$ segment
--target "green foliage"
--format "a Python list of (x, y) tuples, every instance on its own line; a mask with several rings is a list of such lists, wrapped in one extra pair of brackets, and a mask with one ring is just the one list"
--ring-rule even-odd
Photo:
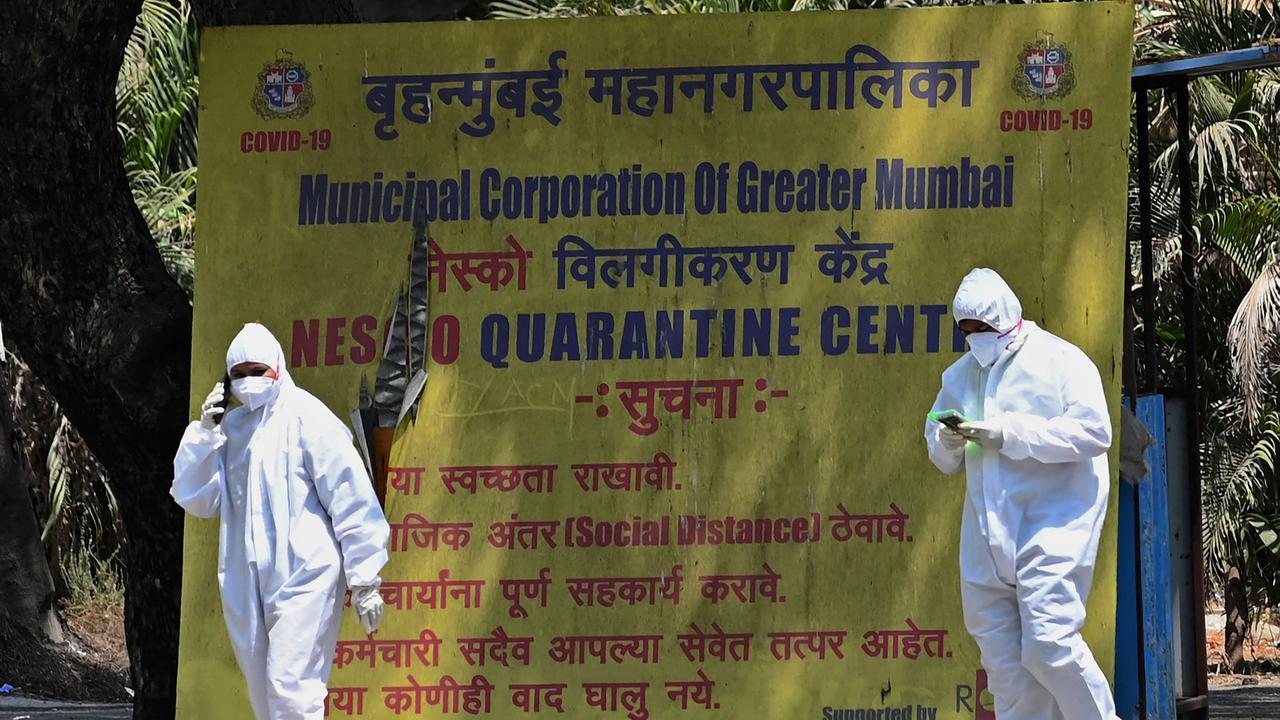
[[(1277, 121), (1280, 73), (1272, 69), (1193, 79), (1189, 84), (1190, 146), (1197, 264), (1201, 397), (1204, 409), (1201, 454), (1204, 552), (1210, 590), (1222, 590), (1229, 568), (1241, 570), (1254, 605), (1276, 605), (1280, 563), (1269, 524), (1280, 508), (1276, 469), (1280, 454), (1280, 407), (1272, 392), (1280, 365), (1277, 343), (1280, 324), (1280, 127)], [(1273, 4), (1255, 0), (1161, 0), (1139, 4), (1135, 36), (1137, 61), (1162, 60), (1244, 48), (1280, 34)], [(1160, 326), (1179, 326), (1181, 253), (1178, 219), (1177, 139), (1174, 94), (1151, 91), (1148, 110), (1152, 123), (1152, 198)], [(1185, 358), (1186, 336), (1160, 332), (1157, 342), (1164, 377), (1178, 378)], [(1136, 197), (1136, 176), (1131, 174), (1131, 196)]]
[(143, 0), (142, 10), (127, 47), (117, 84), (117, 123), (123, 146), (123, 162), (136, 202), (172, 275), (190, 294), (194, 276), (194, 238), (196, 170), (196, 108), (198, 92), (198, 34), (188, 0)]
[(1252, 513), (1247, 517), (1248, 533), (1245, 553), (1247, 560), (1246, 569), (1252, 580), (1250, 584), (1254, 596), (1253, 601), (1256, 605), (1268, 607), (1280, 607), (1280, 557), (1280, 513), (1272, 514)]
[(77, 547), (62, 559), (61, 571), (69, 592), (67, 602), (69, 609), (75, 612), (111, 610), (123, 606), (124, 594), (122, 574), (115, 557), (100, 559), (91, 548)]
[(47, 483), (47, 508), (41, 538), (56, 564), (51, 570), (57, 578), (60, 591), (73, 608), (101, 609), (120, 599), (123, 567), (120, 553), (123, 534), (123, 521), (118, 501), (110, 487), (106, 473), (66, 418), (59, 415), (59, 424), (48, 449), (44, 475)]

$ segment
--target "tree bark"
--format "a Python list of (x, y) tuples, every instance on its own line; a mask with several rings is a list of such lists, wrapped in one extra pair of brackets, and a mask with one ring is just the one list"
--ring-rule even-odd
[[(127, 528), (126, 626), (135, 697), (135, 719), (170, 718), (174, 715), (182, 554), (182, 514), (168, 496), (172, 457), (188, 415), (191, 309), (184, 293), (167, 273), (132, 196), (123, 168), (115, 118), (115, 81), (141, 1), (53, 0), (10, 5), (0, 41), (0, 231), (0, 322), (110, 474)], [(357, 19), (348, 0), (276, 2), (212, 0), (197, 7), (202, 21), (223, 24), (330, 22)]]
[(30, 376), (11, 354), (6, 361), (0, 354), (0, 599), (0, 681), (40, 694), (56, 695), (68, 699), (123, 700), (125, 696), (123, 680), (112, 672), (94, 666), (64, 644), (63, 629), (55, 607), (56, 591), (41, 539), (40, 521), (36, 514), (31, 491), (37, 469), (30, 461), (32, 446), (43, 442), (43, 438), (32, 438), (30, 408), (19, 406), (40, 392), (29, 387)]
[[(0, 656), (16, 654), (17, 648), (63, 642), (62, 631), (54, 605), (55, 592), (41, 540), (40, 526), (35, 515), (21, 461), (22, 441), (15, 429), (10, 375), (4, 366), (3, 351), (0, 347), (0, 596), (6, 599), (0, 606)], [(23, 671), (22, 663), (0, 662), (9, 674)], [(6, 678), (5, 683), (30, 685), (39, 678)]]
[(1228, 571), (1224, 597), (1225, 614), (1226, 618), (1224, 632), (1224, 653), (1228, 669), (1234, 674), (1243, 673), (1246, 669), (1246, 662), (1244, 654), (1244, 642), (1249, 630), (1248, 609), (1248, 596), (1246, 583), (1239, 568), (1231, 567)]
[(6, 11), (6, 35), (0, 53), (0, 155), (0, 320), (18, 348), (107, 468), (119, 498), (128, 533), (125, 614), (137, 718), (172, 718), (174, 708), (183, 517), (168, 497), (172, 455), (187, 415), (191, 310), (185, 296), (166, 271), (132, 196), (123, 170), (115, 121), (115, 79), (141, 2), (58, 1), (14, 4)]
[[(8, 5), (0, 35), (0, 272), (0, 322), (109, 473), (123, 513), (127, 534), (126, 623), (137, 719), (170, 718), (174, 714), (182, 550), (182, 514), (168, 497), (172, 457), (188, 415), (191, 309), (184, 293), (166, 272), (127, 184), (115, 122), (115, 82), (141, 1), (45, 0)], [(360, 18), (353, 0), (194, 0), (197, 20), (203, 26), (357, 22)], [(376, 16), (378, 0), (363, 0), (370, 16)], [(424, 9), (421, 20), (439, 15)]]
[(352, 0), (192, 0), (198, 24), (202, 27), (232, 25), (333, 24), (356, 23), (361, 20)]

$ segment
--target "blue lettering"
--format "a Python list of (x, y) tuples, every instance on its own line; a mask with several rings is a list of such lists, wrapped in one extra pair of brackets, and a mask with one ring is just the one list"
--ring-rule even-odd
[(890, 306), (886, 307), (885, 340), (885, 351), (887, 355), (899, 352), (912, 353), (914, 348), (915, 306), (907, 305), (905, 306)]
[(736, 326), (735, 321), (737, 312), (732, 309), (725, 309), (721, 311), (721, 355), (724, 357), (735, 357)]
[(496, 168), (487, 168), (480, 174), (480, 191), (479, 200), (480, 214), (483, 219), (492, 221), (497, 219), (501, 216), (502, 206), (500, 199), (492, 196), (497, 194), (500, 188), (501, 175)]
[(495, 313), (485, 317), (481, 326), (481, 357), (496, 368), (507, 368), (509, 364), (505, 361), (509, 353), (509, 319), (504, 315)]
[(299, 225), (323, 224), (325, 220), (325, 210), (328, 179), (328, 174), (313, 175), (302, 175), (299, 202)]
[(759, 310), (747, 308), (742, 311), (743, 337), (743, 357), (751, 357), (757, 355), (764, 357), (770, 355), (770, 336), (772, 312), (769, 308)]
[(837, 335), (837, 330), (847, 330), (851, 325), (851, 316), (848, 309), (843, 306), (829, 306), (822, 314), (820, 337), (821, 347), (825, 355), (836, 356), (845, 354), (849, 349), (850, 341), (846, 333)]
[(800, 349), (796, 341), (799, 331), (800, 307), (784, 307), (779, 310), (778, 356), (799, 356)]
[(607, 312), (588, 312), (586, 317), (587, 327), (587, 359), (592, 360), (613, 359), (613, 338), (614, 318), (612, 314)]
[(541, 360), (545, 346), (546, 324), (546, 316), (542, 313), (534, 314), (518, 314), (517, 319), (517, 356), (522, 362), (531, 363)]
[(716, 316), (716, 311), (709, 309), (696, 309), (689, 312), (695, 323), (696, 329), (695, 345), (696, 349), (696, 357), (701, 358), (709, 357), (710, 353), (709, 347), (710, 337), (710, 323)]
[(926, 351), (930, 353), (938, 353), (940, 348), (941, 319), (947, 312), (947, 305), (921, 305), (919, 309), (921, 315), (925, 316), (926, 322)]
[(684, 334), (684, 314), (683, 310), (667, 311), (659, 310), (656, 315), (655, 357), (659, 359), (668, 357), (677, 358), (683, 358)]
[(580, 361), (581, 355), (575, 314), (563, 312), (556, 315), (550, 356), (550, 360), (555, 361), (565, 360), (572, 361)]
[(645, 315), (644, 311), (627, 311), (624, 316), (622, 335), (619, 344), (618, 359), (649, 359), (649, 347)]
[(879, 313), (880, 308), (876, 306), (858, 306), (857, 354), (874, 354), (879, 352), (879, 347), (873, 341), (873, 335), (879, 330), (875, 320)]

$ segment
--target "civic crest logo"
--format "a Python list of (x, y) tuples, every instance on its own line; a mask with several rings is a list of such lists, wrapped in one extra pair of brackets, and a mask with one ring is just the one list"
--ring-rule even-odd
[(1013, 78), (1013, 89), (1026, 100), (1048, 100), (1061, 98), (1071, 93), (1077, 82), (1071, 53), (1064, 43), (1056, 42), (1049, 34), (1042, 38), (1026, 44), (1018, 56), (1018, 63)]
[(303, 63), (294, 60), (288, 51), (280, 51), (274, 60), (264, 64), (262, 70), (258, 75), (258, 81), (251, 103), (256, 113), (265, 119), (293, 119), (305, 115), (315, 103), (310, 81), (310, 75)]

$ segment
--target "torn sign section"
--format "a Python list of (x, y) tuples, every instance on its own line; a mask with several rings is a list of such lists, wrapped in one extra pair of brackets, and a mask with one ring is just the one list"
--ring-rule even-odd
[(387, 477), (392, 444), (397, 428), (411, 412), (415, 417), (427, 379), (427, 339), (429, 291), (429, 226), (425, 214), (419, 209), (416, 214), (406, 282), (398, 287), (393, 316), (386, 337), (382, 358), (377, 369), (372, 397), (368, 395), (366, 378), (361, 377), (360, 406), (353, 417), (356, 433), (362, 435), (360, 444), (370, 462), (372, 476), (379, 500), (385, 503)]

